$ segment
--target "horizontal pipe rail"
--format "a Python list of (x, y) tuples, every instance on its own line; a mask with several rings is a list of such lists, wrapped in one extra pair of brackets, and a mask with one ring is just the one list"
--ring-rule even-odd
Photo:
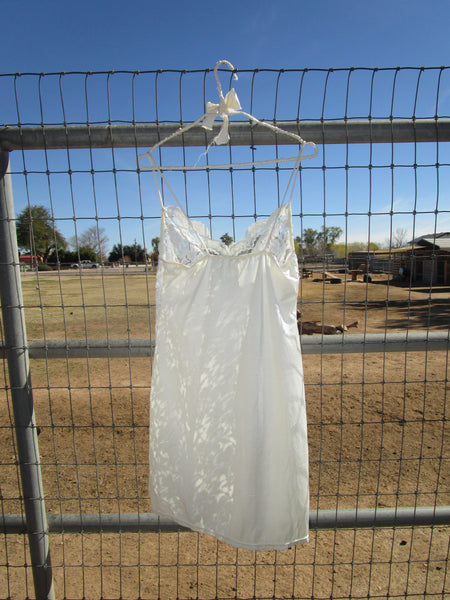
[[(334, 529), (427, 526), (450, 526), (450, 506), (432, 506), (430, 507), (410, 507), (362, 509), (316, 510), (310, 511), (309, 523), (311, 529)], [(49, 534), (68, 533), (168, 532), (191, 531), (190, 529), (166, 518), (162, 518), (152, 513), (114, 513), (98, 514), (47, 514)], [(27, 532), (26, 521), (22, 514), (3, 514), (0, 518), (0, 530), (6, 534), (22, 534)]]
[(429, 351), (448, 351), (450, 347), (450, 331), (407, 331), (409, 332), (387, 333), (350, 334), (301, 336), (302, 354), (338, 354), (369, 353)]
[[(80, 125), (5, 127), (0, 130), (0, 150), (10, 151), (22, 149), (110, 148), (115, 147), (150, 147), (179, 129), (179, 124), (107, 124), (103, 125)], [(305, 139), (320, 144), (420, 142), (450, 141), (450, 119), (437, 119), (387, 119), (308, 121), (276, 121), (277, 126), (291, 133), (300, 134)], [(230, 144), (240, 146), (284, 144), (293, 144), (298, 143), (290, 137), (275, 134), (268, 128), (239, 121), (229, 123)], [(185, 133), (168, 141), (166, 146), (205, 146), (218, 132), (221, 125), (215, 125), (212, 132), (207, 132), (200, 126), (194, 127)]]
[[(385, 334), (344, 334), (324, 336), (320, 335), (301, 336), (302, 354), (333, 354), (364, 353), (446, 351), (450, 350), (450, 331), (417, 331)], [(33, 340), (28, 342), (29, 358), (36, 359), (103, 358), (152, 357), (154, 352), (154, 340), (148, 339), (133, 339), (47, 340)], [(0, 356), (6, 357), (6, 348), (4, 344), (0, 344)]]

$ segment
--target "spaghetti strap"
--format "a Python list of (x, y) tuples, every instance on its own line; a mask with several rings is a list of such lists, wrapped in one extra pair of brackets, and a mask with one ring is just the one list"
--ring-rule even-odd
[(162, 209), (166, 208), (165, 207), (160, 188), (157, 179), (155, 170), (159, 175), (166, 185), (175, 201), (180, 209), (186, 214), (177, 197), (170, 186), (161, 169), (154, 159), (151, 153), (150, 153), (147, 155), (152, 166), (151, 169), (152, 170), (156, 188), (157, 190), (158, 196)]
[[(163, 173), (163, 172), (152, 156), (150, 151), (147, 156), (152, 166), (150, 167), (153, 173), (154, 178), (159, 200), (162, 208), (164, 209), (165, 207), (160, 188), (157, 179), (156, 174), (156, 170), (166, 185), (179, 208), (186, 214), (186, 213)], [(283, 204), (290, 188), (291, 190), (288, 202), (290, 204), (292, 200), (294, 191), (295, 190), (296, 176), (301, 162), (304, 158), (303, 153), (304, 147), (307, 143), (302, 143), (299, 153), (295, 159), (295, 163), (290, 175), (289, 179), (281, 204)], [(199, 167), (206, 170), (209, 167)], [(294, 159), (286, 159), (290, 161)]]
[(161, 191), (157, 180), (156, 171), (157, 171), (161, 178), (165, 183), (176, 203), (189, 224), (192, 230), (195, 234), (204, 250), (209, 254), (209, 250), (203, 238), (194, 227), (193, 228), (189, 218), (178, 199), (176, 195), (169, 184), (162, 171), (156, 162), (151, 154), (147, 155), (153, 166), (152, 170), (159, 199), (161, 206), (162, 211), (166, 210)]
[(300, 166), (301, 161), (303, 158), (303, 154), (304, 144), (302, 144), (294, 166), (291, 172), (290, 176), (281, 204), (283, 204), (290, 188), (291, 188), (289, 199), (287, 204), (291, 204), (295, 188), (297, 177), (297, 173)]
[[(147, 155), (152, 165), (152, 170), (161, 207), (167, 217), (167, 208), (164, 203), (156, 172), (157, 172), (166, 185), (174, 199), (189, 228), (194, 234), (200, 245), (207, 254), (210, 254), (210, 249), (204, 237), (199, 233), (198, 228), (194, 227), (192, 221), (186, 213), (159, 166), (156, 162), (151, 154)], [(295, 188), (299, 166), (303, 157), (304, 144), (302, 144), (289, 178), (280, 206), (288, 206), (290, 208)], [(264, 250), (268, 250), (273, 232), (278, 225), (277, 219), (272, 219), (270, 230), (265, 237)], [(289, 198), (287, 202), (285, 201), (289, 192)]]

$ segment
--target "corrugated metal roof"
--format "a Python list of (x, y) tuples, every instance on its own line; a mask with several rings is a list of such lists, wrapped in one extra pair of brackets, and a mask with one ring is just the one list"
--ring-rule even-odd
[(439, 239), (438, 243), (439, 249), (444, 250), (450, 250), (450, 236), (449, 238), (441, 239)]
[(427, 245), (435, 246), (436, 249), (445, 250), (450, 250), (450, 232), (442, 232), (440, 233), (433, 234), (428, 234), (415, 238), (411, 243), (415, 246), (429, 246)]

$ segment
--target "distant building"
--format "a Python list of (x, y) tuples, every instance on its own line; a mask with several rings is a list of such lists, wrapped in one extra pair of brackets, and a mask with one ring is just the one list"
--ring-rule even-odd
[(392, 273), (394, 279), (426, 285), (450, 285), (450, 231), (440, 233), (423, 235), (412, 240), (408, 246), (389, 250), (381, 250), (366, 252), (350, 252), (348, 256), (348, 269), (358, 269), (363, 264), (367, 265), (368, 270), (372, 272), (379, 272)]
[(393, 273), (394, 265), (394, 254), (396, 250), (389, 251), (387, 250), (377, 250), (373, 251), (353, 251), (348, 254), (347, 262), (349, 270), (357, 270), (361, 272), (384, 273)]
[(412, 240), (409, 252), (403, 255), (403, 259), (406, 265), (410, 264), (410, 269), (412, 281), (421, 282), (428, 284), (446, 285), (450, 284), (450, 232), (441, 232), (443, 233), (430, 234), (421, 236)]

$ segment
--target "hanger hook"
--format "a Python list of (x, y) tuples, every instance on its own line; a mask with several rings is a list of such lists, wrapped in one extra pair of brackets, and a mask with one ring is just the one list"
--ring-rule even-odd
[[(216, 63), (216, 64), (214, 68), (214, 75), (216, 80), (217, 88), (219, 93), (219, 97), (224, 100), (222, 89), (218, 75), (217, 71), (219, 66), (223, 64), (227, 66), (231, 71), (235, 70), (234, 66), (227, 60), (221, 60)], [(238, 78), (237, 74), (233, 72), (233, 79), (237, 80)]]

